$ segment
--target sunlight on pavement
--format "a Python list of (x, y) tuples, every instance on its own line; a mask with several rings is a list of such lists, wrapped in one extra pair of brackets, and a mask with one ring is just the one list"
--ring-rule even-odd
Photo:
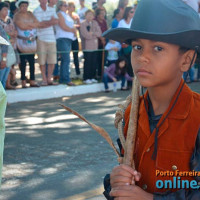
[(47, 175), (54, 174), (58, 172), (58, 169), (56, 168), (51, 168), (53, 167), (49, 168), (46, 168), (41, 170), (40, 173), (42, 175)]
[(61, 115), (57, 116), (58, 115), (51, 117), (47, 118), (43, 121), (46, 122), (55, 122), (59, 120), (64, 120), (73, 119), (77, 118), (77, 117), (71, 114), (66, 113), (65, 115)]
[(1, 187), (2, 192), (4, 190), (15, 188), (20, 186), (22, 183), (19, 179), (13, 179), (11, 180), (6, 180), (2, 186)]
[(3, 178), (8, 178), (19, 177), (23, 177), (31, 174), (35, 171), (34, 170), (35, 165), (34, 164), (30, 164), (26, 163), (28, 164), (4, 164), (3, 169)]

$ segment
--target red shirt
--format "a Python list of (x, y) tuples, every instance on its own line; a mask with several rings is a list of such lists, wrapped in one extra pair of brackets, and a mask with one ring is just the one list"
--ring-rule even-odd
[[(95, 19), (97, 22), (103, 34), (107, 29), (108, 31), (108, 28), (107, 23), (105, 19), (101, 22), (96, 18)], [(103, 45), (100, 39), (99, 41), (99, 47), (102, 47)]]

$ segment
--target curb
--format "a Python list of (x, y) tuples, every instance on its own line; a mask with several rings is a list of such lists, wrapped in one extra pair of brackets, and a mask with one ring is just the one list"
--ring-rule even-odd
[[(52, 86), (45, 86), (38, 88), (30, 88), (22, 89), (11, 91), (6, 91), (7, 95), (7, 101), (10, 105), (12, 103), (25, 102), (39, 100), (51, 99), (54, 98), (67, 97), (76, 95), (80, 95), (89, 93), (93, 93), (105, 91), (103, 83), (98, 83), (96, 84), (73, 86), (60, 85)], [(121, 83), (119, 80), (117, 83), (117, 89), (121, 89)], [(113, 90), (113, 83), (109, 83), (109, 89)]]

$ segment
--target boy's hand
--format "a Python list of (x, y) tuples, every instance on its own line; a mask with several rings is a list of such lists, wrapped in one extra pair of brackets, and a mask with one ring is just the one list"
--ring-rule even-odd
[(143, 190), (139, 187), (135, 185), (131, 185), (127, 186), (120, 186), (112, 189), (110, 193), (110, 196), (116, 197), (113, 199), (118, 200), (153, 200), (153, 194), (148, 193)]
[(115, 187), (127, 185), (131, 185), (135, 184), (135, 181), (139, 181), (141, 177), (141, 174), (135, 170), (134, 170), (130, 167), (126, 165), (122, 164), (113, 169), (110, 175), (110, 180), (111, 188), (113, 188), (114, 189)]

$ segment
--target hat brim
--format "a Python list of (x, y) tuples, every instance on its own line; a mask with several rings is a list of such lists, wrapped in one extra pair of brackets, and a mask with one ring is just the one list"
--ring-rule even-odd
[(0, 35), (0, 44), (3, 45), (10, 45), (7, 40), (6, 40), (2, 37)]
[(105, 32), (104, 32), (102, 36), (108, 39), (110, 39), (123, 43), (131, 44), (131, 41), (137, 39), (146, 39), (151, 40), (164, 42), (173, 44), (177, 45), (191, 49), (196, 49), (194, 48), (200, 47), (200, 30), (197, 30), (185, 31), (167, 34), (158, 33), (142, 32), (140, 30), (140, 32), (126, 28), (114, 28), (116, 29), (111, 29)]

